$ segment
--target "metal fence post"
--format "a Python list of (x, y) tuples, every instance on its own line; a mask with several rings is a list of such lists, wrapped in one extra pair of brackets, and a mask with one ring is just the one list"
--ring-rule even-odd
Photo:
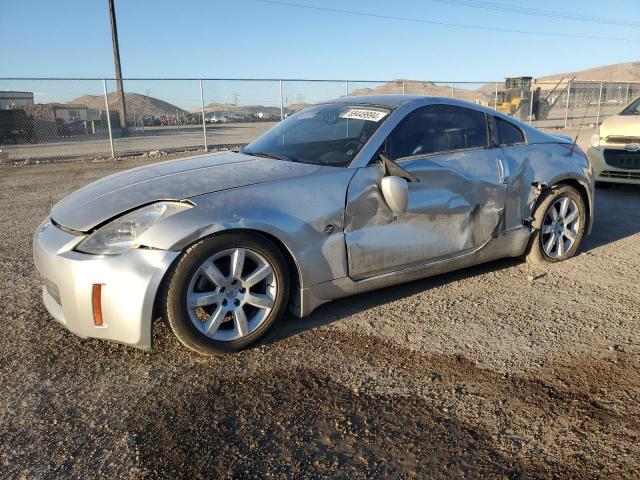
[(567, 91), (566, 106), (565, 113), (564, 128), (568, 127), (567, 126), (568, 116), (569, 103), (571, 91), (571, 83), (570, 81), (568, 82)]
[(451, 98), (454, 98), (454, 87), (455, 83), (453, 81), (451, 84)]
[(405, 82), (402, 82), (402, 94), (405, 94)]
[(598, 105), (597, 112), (596, 125), (600, 124), (599, 123), (600, 113), (602, 96), (603, 84), (601, 81), (599, 91)]
[(205, 152), (208, 152), (208, 145), (206, 127), (205, 114), (205, 110), (203, 90), (203, 82), (201, 78), (199, 81), (201, 104), (202, 122), (203, 132), (204, 148)]
[(628, 104), (629, 88), (629, 83), (627, 83), (626, 88), (626, 92), (624, 105), (626, 105)]
[(110, 112), (108, 102), (107, 88), (106, 83), (106, 79), (103, 79), (103, 85), (105, 104), (106, 110), (107, 124), (109, 137), (111, 156), (112, 159), (115, 158), (113, 141), (111, 125), (110, 116)]
[(349, 94), (349, 82), (347, 81), (345, 81), (345, 96), (348, 96)]
[(494, 106), (494, 110), (497, 110), (498, 92), (498, 83), (495, 83), (495, 91)]
[(280, 103), (281, 121), (284, 119), (284, 107), (283, 88), (283, 82), (281, 79), (279, 82)]
[(531, 85), (530, 103), (529, 110), (529, 124), (533, 123), (532, 122), (533, 111), (534, 95), (535, 85), (534, 81)]

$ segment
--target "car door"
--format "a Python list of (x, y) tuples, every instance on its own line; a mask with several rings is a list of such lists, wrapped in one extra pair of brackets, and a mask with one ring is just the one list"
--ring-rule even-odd
[(350, 277), (356, 280), (390, 272), (424, 265), (471, 252), (482, 247), (501, 228), (507, 189), (499, 147), (492, 147), (489, 141), (486, 115), (482, 111), (453, 105), (441, 104), (420, 107), (410, 113), (399, 123), (386, 140), (382, 150), (388, 157), (420, 180), (408, 183), (408, 206), (405, 213), (393, 214), (380, 192), (380, 182), (386, 172), (376, 157), (369, 166), (358, 169), (348, 187), (344, 226)]

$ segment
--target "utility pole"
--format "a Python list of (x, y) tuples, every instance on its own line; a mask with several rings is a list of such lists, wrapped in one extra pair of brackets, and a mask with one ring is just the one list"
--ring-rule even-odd
[(113, 51), (114, 55), (115, 71), (117, 90), (118, 108), (120, 120), (121, 135), (126, 136), (128, 133), (126, 121), (126, 110), (120, 59), (118, 37), (115, 11), (114, 0), (108, 0), (111, 27)]

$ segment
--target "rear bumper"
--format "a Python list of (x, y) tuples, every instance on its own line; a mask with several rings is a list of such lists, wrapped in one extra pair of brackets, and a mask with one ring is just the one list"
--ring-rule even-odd
[(624, 169), (615, 167), (607, 164), (604, 158), (603, 150), (599, 148), (590, 147), (587, 152), (587, 155), (590, 161), (593, 166), (595, 181), (616, 183), (633, 184), (640, 185), (640, 169)]
[[(154, 303), (158, 288), (166, 271), (179, 253), (159, 250), (133, 249), (121, 255), (103, 256), (89, 255), (72, 250), (84, 237), (65, 232), (46, 222), (39, 227), (33, 242), (34, 264), (44, 278), (43, 298), (45, 306), (52, 316), (74, 334), (84, 338), (90, 337), (110, 340), (145, 349), (151, 348)], [(93, 314), (92, 289), (94, 284), (102, 284), (101, 304), (104, 325), (95, 326)]]

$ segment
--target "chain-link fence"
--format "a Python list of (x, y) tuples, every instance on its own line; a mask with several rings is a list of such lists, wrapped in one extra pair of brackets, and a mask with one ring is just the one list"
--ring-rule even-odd
[(362, 81), (246, 79), (123, 79), (124, 111), (118, 100), (116, 80), (109, 79), (0, 79), (0, 149), (5, 159), (12, 161), (110, 157), (143, 153), (232, 148), (246, 144), (285, 117), (308, 105), (348, 95), (383, 94), (409, 94), (450, 97), (484, 105), (538, 126), (561, 128), (580, 123), (599, 124), (606, 117), (615, 114), (640, 94), (640, 83), (572, 81), (566, 78), (556, 82), (537, 82), (525, 77), (499, 82)]

